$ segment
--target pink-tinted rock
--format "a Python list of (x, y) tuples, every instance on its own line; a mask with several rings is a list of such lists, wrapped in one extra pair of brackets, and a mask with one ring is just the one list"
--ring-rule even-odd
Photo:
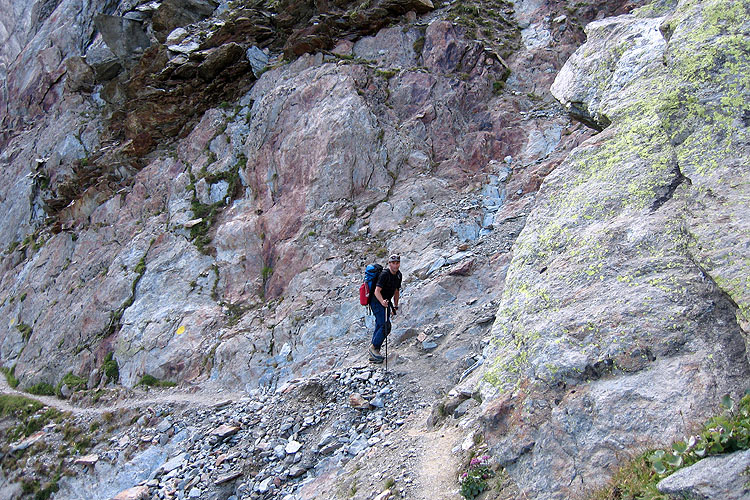
[(149, 489), (147, 486), (137, 486), (123, 491), (117, 494), (112, 500), (143, 500), (148, 497)]

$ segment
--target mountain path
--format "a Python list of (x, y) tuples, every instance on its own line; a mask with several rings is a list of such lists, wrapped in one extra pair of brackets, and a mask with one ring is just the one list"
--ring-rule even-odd
[(140, 391), (134, 391), (132, 396), (99, 406), (85, 406), (73, 404), (66, 400), (53, 396), (33, 395), (10, 387), (5, 377), (0, 377), (0, 395), (15, 395), (38, 401), (46, 406), (76, 415), (92, 416), (124, 409), (130, 409), (161, 404), (182, 404), (200, 406), (215, 406), (241, 399), (244, 394), (204, 389), (198, 392), (186, 392), (175, 388), (167, 389), (149, 389), (148, 393)]
[(415, 473), (415, 480), (416, 486), (415, 491), (419, 495), (416, 500), (453, 500), (460, 499), (455, 474), (459, 467), (459, 458), (450, 452), (461, 437), (459, 429), (455, 426), (447, 425), (434, 430), (418, 429), (410, 429), (409, 434), (417, 439), (421, 458)]

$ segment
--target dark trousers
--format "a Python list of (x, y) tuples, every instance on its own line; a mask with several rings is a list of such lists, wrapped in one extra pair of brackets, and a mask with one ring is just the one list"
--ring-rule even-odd
[(376, 349), (380, 349), (386, 337), (386, 309), (374, 297), (371, 303), (371, 308), (375, 318), (375, 327), (372, 338), (372, 343)]

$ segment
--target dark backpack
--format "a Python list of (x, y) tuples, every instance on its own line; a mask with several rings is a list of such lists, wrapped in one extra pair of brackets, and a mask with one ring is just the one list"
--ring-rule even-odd
[(374, 293), (374, 288), (376, 287), (378, 279), (383, 270), (383, 266), (379, 264), (371, 264), (366, 267), (364, 278), (364, 281), (360, 287), (360, 304), (364, 306), (369, 305), (371, 298)]

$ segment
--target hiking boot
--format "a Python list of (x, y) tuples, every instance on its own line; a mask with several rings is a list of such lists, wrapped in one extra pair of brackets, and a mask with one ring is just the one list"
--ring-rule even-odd
[(384, 361), (385, 357), (380, 354), (380, 350), (374, 347), (374, 345), (371, 345), (368, 350), (369, 354), (369, 358), (371, 362), (377, 363), (381, 363)]

